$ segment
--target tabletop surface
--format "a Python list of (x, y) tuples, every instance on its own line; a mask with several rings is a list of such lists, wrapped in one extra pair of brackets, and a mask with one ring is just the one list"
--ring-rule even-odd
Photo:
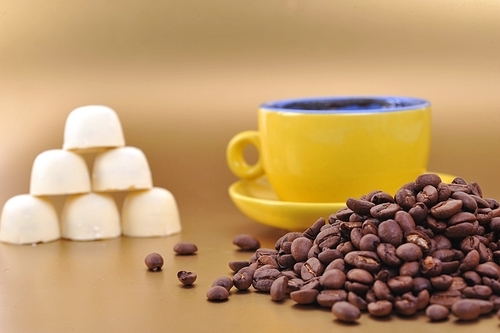
[[(427, 0), (414, 4), (398, 1), (351, 1), (342, 3), (323, 0), (311, 2), (258, 0), (250, 2), (218, 1), (127, 1), (63, 1), (55, 0), (39, 3), (8, 0), (0, 2), (0, 182), (0, 207), (12, 196), (28, 192), (32, 162), (38, 154), (48, 149), (61, 148), (65, 119), (74, 108), (90, 104), (110, 105), (120, 117), (127, 145), (142, 149), (150, 164), (154, 185), (170, 190), (176, 198), (183, 228), (180, 234), (159, 238), (120, 238), (86, 242), (60, 240), (35, 246), (0, 244), (0, 332), (303, 332), (334, 331), (443, 332), (490, 332), (499, 328), (500, 321), (493, 315), (471, 322), (459, 322), (454, 319), (431, 324), (423, 314), (410, 317), (395, 316), (377, 320), (364, 313), (356, 325), (338, 322), (328, 309), (296, 305), (289, 297), (277, 304), (266, 293), (232, 291), (227, 302), (215, 303), (207, 301), (205, 293), (217, 277), (233, 275), (227, 262), (248, 259), (252, 253), (239, 251), (232, 241), (237, 234), (251, 234), (260, 240), (262, 247), (271, 247), (286, 231), (252, 221), (237, 209), (228, 195), (228, 187), (237, 180), (225, 163), (226, 143), (240, 131), (257, 129), (257, 105), (270, 100), (309, 96), (346, 95), (396, 95), (426, 98), (432, 105), (432, 143), (428, 170), (452, 174), (480, 184), (485, 195), (500, 200), (500, 111), (500, 6), (496, 0), (439, 2)], [(166, 262), (161, 272), (149, 272), (143, 260), (151, 252), (159, 252)], [(199, 252), (191, 256), (176, 256), (172, 247), (181, 240), (196, 243)], [(194, 270), (199, 277), (192, 287), (183, 287), (175, 276), (179, 270)], [(52, 198), (59, 210), (63, 197)], [(117, 194), (119, 204), (124, 196)]]

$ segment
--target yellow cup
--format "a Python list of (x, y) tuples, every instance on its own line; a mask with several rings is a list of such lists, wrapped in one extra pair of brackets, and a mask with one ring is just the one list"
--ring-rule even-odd
[[(373, 190), (382, 190), (393, 194), (404, 184), (411, 181), (426, 171), (430, 149), (431, 127), (430, 103), (421, 99), (405, 97), (323, 97), (274, 101), (261, 105), (258, 111), (258, 131), (244, 131), (233, 137), (227, 147), (226, 156), (229, 169), (241, 179), (251, 180), (265, 175), (276, 194), (282, 201), (307, 202), (343, 202), (350, 197), (359, 197)], [(256, 164), (250, 164), (245, 160), (244, 151), (247, 145), (254, 145), (259, 153)]]

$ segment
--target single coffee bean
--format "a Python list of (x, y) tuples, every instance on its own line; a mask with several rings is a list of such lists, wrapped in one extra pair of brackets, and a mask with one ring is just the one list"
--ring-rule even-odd
[(251, 264), (247, 261), (243, 261), (245, 260), (241, 261), (230, 261), (228, 264), (229, 268), (234, 272), (238, 272), (241, 268), (249, 266)]
[(251, 285), (252, 285), (253, 277), (255, 270), (253, 267), (249, 266), (241, 269), (233, 276), (233, 284), (238, 290), (243, 291), (248, 290)]
[(225, 288), (222, 286), (213, 286), (207, 291), (206, 296), (209, 301), (215, 301), (215, 302), (219, 301), (223, 301), (229, 298), (229, 291)]
[(272, 284), (270, 290), (270, 295), (272, 300), (277, 302), (281, 301), (285, 298), (288, 285), (288, 278), (285, 276), (279, 276)]
[(324, 289), (319, 292), (319, 293), (316, 298), (317, 303), (321, 306), (324, 307), (330, 308), (337, 302), (342, 301), (346, 301), (348, 296), (347, 292), (343, 289)]
[(420, 202), (416, 202), (413, 206), (409, 208), (408, 213), (411, 215), (415, 222), (421, 222), (425, 220), (425, 219), (428, 215), (429, 210), (427, 206), (424, 203)]
[(442, 305), (438, 304), (433, 304), (429, 306), (428, 306), (425, 311), (426, 316), (432, 321), (441, 321), (447, 319), (449, 315), (450, 311), (448, 308)]
[(321, 250), (325, 248), (331, 248), (331, 249), (335, 248), (340, 244), (341, 238), (340, 231), (338, 227), (333, 226), (329, 226), (321, 231), (319, 233), (314, 241), (314, 243), (318, 245), (318, 246)]
[(420, 191), (426, 187), (426, 186), (430, 185), (434, 187), (437, 187), (442, 181), (439, 175), (430, 173), (428, 174), (423, 174), (417, 177), (415, 181), (415, 190)]
[(399, 269), (399, 275), (404, 276), (417, 277), (418, 274), (419, 276), (420, 270), (420, 266), (418, 261), (407, 261), (402, 264)]
[(233, 244), (240, 248), (243, 251), (254, 251), (260, 248), (260, 241), (251, 235), (247, 234), (241, 234), (236, 236), (235, 236), (233, 240)]
[(390, 278), (387, 282), (387, 284), (391, 291), (396, 294), (402, 294), (412, 290), (413, 286), (413, 278), (410, 276), (395, 276), (397, 277)]
[(421, 248), (417, 245), (413, 243), (405, 243), (396, 248), (396, 255), (404, 261), (416, 261), (421, 259), (423, 255), (422, 252)]
[(177, 274), (178, 279), (183, 285), (187, 286), (191, 286), (195, 282), (197, 278), (197, 274), (193, 272), (187, 271), (179, 271)]
[(196, 253), (198, 249), (197, 247), (194, 243), (186, 242), (180, 242), (176, 244), (175, 243), (173, 250), (179, 255), (191, 255)]
[(152, 253), (147, 255), (145, 259), (145, 263), (148, 269), (149, 270), (154, 271), (160, 271), (164, 263), (164, 261), (161, 255), (157, 253)]
[(369, 313), (373, 316), (378, 317), (385, 317), (391, 314), (393, 307), (392, 303), (390, 301), (386, 300), (377, 300), (379, 301), (372, 302), (367, 305), (367, 309)]
[(372, 273), (378, 272), (380, 268), (380, 260), (375, 252), (365, 251), (354, 251), (347, 253), (344, 257), (344, 261), (348, 264), (352, 266), (366, 270)]
[(478, 302), (474, 300), (470, 299), (464, 299), (456, 301), (452, 306), (451, 310), (454, 315), (461, 320), (468, 321), (477, 319), (481, 313), (481, 308)]
[(430, 280), (432, 286), (435, 290), (442, 291), (448, 290), (451, 286), (453, 282), (453, 277), (449, 275), (438, 275), (440, 276), (431, 277)]
[(402, 262), (402, 260), (397, 256), (396, 251), (396, 247), (393, 245), (389, 243), (380, 243), (377, 247), (376, 252), (381, 261), (386, 264), (390, 266), (399, 266)]
[(315, 302), (319, 292), (317, 289), (299, 289), (301, 290), (294, 291), (290, 293), (290, 298), (296, 302), (298, 304), (304, 305), (309, 304), (311, 304)]
[(400, 210), (394, 214), (394, 219), (398, 224), (403, 232), (404, 233), (411, 231), (415, 229), (415, 223), (414, 219), (411, 214), (403, 210)]
[(374, 279), (372, 275), (372, 274), (365, 270), (357, 268), (352, 268), (354, 269), (349, 270), (346, 275), (347, 280), (348, 280), (352, 282), (358, 282), (365, 285), (369, 285), (373, 284)]
[(361, 237), (361, 238), (359, 242), (359, 249), (363, 251), (368, 251), (375, 252), (377, 248), (377, 247), (380, 243), (380, 240), (378, 236), (374, 234), (366, 234)]
[(319, 280), (320, 281), (320, 285), (325, 289), (340, 289), (344, 286), (346, 279), (346, 275), (342, 270), (334, 268), (335, 269), (330, 269), (325, 271), (321, 276)]
[(373, 285), (372, 289), (377, 299), (382, 300), (387, 300), (392, 302), (394, 298), (390, 289), (385, 282), (384, 282), (380, 280), (376, 280)]
[(229, 291), (233, 286), (233, 280), (230, 278), (226, 276), (222, 276), (213, 281), (212, 286), (221, 286), (225, 288)]
[(448, 200), (439, 202), (430, 209), (430, 212), (435, 218), (440, 219), (447, 219), (461, 211), (462, 205), (462, 200), (450, 199)]
[(325, 266), (318, 259), (314, 257), (312, 257), (307, 260), (302, 266), (300, 275), (302, 279), (306, 281), (312, 279), (312, 278), (321, 276), (323, 274)]
[(451, 190), (448, 184), (442, 182), (437, 186), (438, 194), (438, 202), (440, 202), (448, 200), (451, 195)]
[(335, 317), (339, 320), (345, 322), (354, 322), (359, 319), (361, 315), (361, 311), (357, 307), (346, 301), (339, 301), (341, 302), (336, 302), (332, 307), (332, 312)]
[(375, 206), (375, 204), (369, 201), (358, 199), (352, 198), (348, 198), (346, 202), (346, 206), (354, 212), (361, 215), (370, 215), (370, 209)]
[(291, 247), (291, 254), (293, 257), (296, 262), (305, 261), (308, 259), (308, 254), (313, 245), (313, 241), (310, 239), (306, 237), (298, 237), (292, 242)]
[(395, 200), (397, 204), (401, 207), (406, 210), (410, 210), (413, 206), (414, 207), (417, 202), (416, 196), (414, 192), (408, 189), (401, 189), (395, 193)]
[(425, 204), (427, 207), (431, 207), (435, 205), (437, 203), (439, 194), (438, 193), (437, 188), (431, 185), (426, 185), (416, 196), (417, 202), (421, 202)]
[(416, 299), (414, 297), (410, 298), (405, 298), (397, 300), (394, 303), (394, 308), (397, 313), (404, 316), (410, 316), (414, 315), (417, 311), (417, 303)]
[(307, 229), (304, 231), (303, 235), (308, 238), (312, 240), (314, 240), (321, 230), (321, 229), (324, 225), (325, 227), (326, 221), (323, 217), (320, 217), (316, 222)]
[(387, 202), (386, 202), (378, 204), (370, 209), (370, 214), (371, 216), (380, 220), (385, 220), (394, 217), (396, 213), (402, 209), (397, 203)]
[(378, 235), (382, 243), (389, 243), (397, 247), (402, 244), (403, 237), (403, 233), (398, 223), (394, 219), (390, 219), (380, 223), (378, 230)]

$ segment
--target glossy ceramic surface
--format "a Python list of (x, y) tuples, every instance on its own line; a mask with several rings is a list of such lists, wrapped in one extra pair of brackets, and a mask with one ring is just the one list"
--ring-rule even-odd
[[(284, 201), (280, 200), (274, 192), (265, 176), (253, 181), (243, 180), (233, 183), (229, 188), (229, 194), (233, 202), (244, 215), (262, 224), (293, 231), (303, 231), (313, 224), (320, 217), (328, 218), (329, 215), (335, 213), (340, 209), (345, 207), (345, 202), (319, 203), (296, 202)], [(456, 177), (443, 173), (439, 173), (443, 182), (449, 183)]]
[[(227, 161), (230, 168), (239, 178), (250, 180), (265, 174), (274, 190), (280, 199), (287, 201), (312, 202), (343, 202), (348, 196), (359, 196), (383, 184), (382, 190), (392, 193), (398, 189), (401, 184), (411, 181), (426, 170), (430, 146), (430, 104), (423, 100), (399, 97), (358, 97), (340, 98), (321, 98), (272, 102), (262, 105), (258, 112), (258, 131), (246, 131), (234, 137), (227, 146)], [(248, 164), (243, 157), (243, 149), (248, 145), (254, 145), (259, 152), (259, 159), (254, 165)]]

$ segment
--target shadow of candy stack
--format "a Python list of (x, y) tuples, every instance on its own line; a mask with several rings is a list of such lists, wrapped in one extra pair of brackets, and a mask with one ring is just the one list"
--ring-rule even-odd
[[(0, 219), (0, 241), (15, 244), (29, 244), (53, 241), (62, 238), (73, 240), (87, 241), (119, 237), (121, 235), (132, 237), (157, 237), (170, 235), (182, 231), (177, 205), (174, 197), (168, 190), (153, 186), (151, 171), (146, 157), (140, 149), (126, 145), (120, 121), (115, 111), (105, 106), (92, 105), (78, 108), (70, 113), (65, 123), (63, 148), (44, 151), (35, 158), (32, 168), (29, 194), (23, 194), (12, 197), (4, 205)], [(61, 212), (59, 216), (50, 196), (66, 196)], [(126, 191), (120, 214), (115, 198), (110, 193), (120, 191)], [(95, 153), (91, 174), (82, 154)]]

